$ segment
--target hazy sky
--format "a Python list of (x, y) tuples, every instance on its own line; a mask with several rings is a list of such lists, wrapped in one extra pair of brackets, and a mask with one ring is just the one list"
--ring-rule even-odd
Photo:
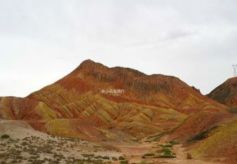
[(34, 91), (57, 80), (72, 71), (84, 60), (89, 58), (109, 66), (118, 66), (132, 67), (148, 74), (158, 73), (177, 76), (187, 83), (201, 89), (202, 93), (207, 93), (232, 75), (232, 64), (237, 64), (237, 0), (33, 0), (0, 0), (0, 96), (25, 96)]

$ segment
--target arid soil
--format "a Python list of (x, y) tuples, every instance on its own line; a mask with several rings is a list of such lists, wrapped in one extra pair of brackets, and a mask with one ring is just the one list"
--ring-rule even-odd
[[(196, 164), (221, 164), (221, 162), (217, 161), (209, 161), (194, 159), (188, 159), (188, 151), (180, 144), (171, 145), (168, 143), (159, 142), (155, 142), (151, 143), (143, 142), (144, 143), (134, 144), (130, 144), (118, 145), (118, 146), (123, 154), (125, 154), (127, 159), (128, 159), (129, 163), (147, 163), (154, 164), (158, 163), (177, 164), (191, 164), (189, 163)], [(161, 157), (161, 150), (167, 146), (172, 151), (175, 157), (169, 157), (165, 158)]]
[[(68, 138), (56, 137), (34, 130), (26, 123), (22, 121), (13, 121), (0, 120), (0, 163), (34, 163), (38, 164), (43, 163), (107, 163), (164, 163), (184, 164), (186, 163), (201, 164), (205, 164), (220, 163), (218, 162), (210, 162), (193, 159), (187, 159), (188, 152), (178, 143), (167, 143), (165, 137), (159, 141), (150, 142), (145, 139), (137, 142), (123, 143), (94, 143), (74, 138)], [(162, 157), (164, 150), (171, 150), (167, 157)]]
[(85, 141), (78, 139), (69, 138), (55, 137), (36, 131), (29, 127), (26, 123), (19, 121), (0, 121), (0, 164), (7, 163), (33, 163), (37, 164), (44, 163), (104, 163), (115, 163), (120, 160), (121, 161), (125, 160), (121, 153), (116, 150), (114, 150), (110, 147), (106, 147), (105, 145), (101, 145)]

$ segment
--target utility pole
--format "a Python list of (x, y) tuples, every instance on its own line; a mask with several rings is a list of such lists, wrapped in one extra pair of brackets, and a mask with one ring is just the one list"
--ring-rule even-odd
[(233, 70), (233, 74), (235, 78), (237, 75), (237, 64), (233, 65), (232, 64)]

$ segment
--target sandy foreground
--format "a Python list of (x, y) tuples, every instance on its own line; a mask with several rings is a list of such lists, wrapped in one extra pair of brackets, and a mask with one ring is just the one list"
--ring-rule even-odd
[(180, 164), (215, 164), (210, 162), (192, 159), (187, 159), (187, 153), (183, 147), (179, 144), (172, 146), (172, 150), (175, 155), (175, 158), (158, 158), (154, 152), (158, 152), (161, 144), (167, 144), (162, 141), (164, 143), (150, 143), (146, 142), (134, 143), (125, 143), (121, 144), (115, 143), (102, 144), (94, 143), (78, 139), (68, 138), (56, 137), (34, 130), (26, 123), (22, 121), (6, 120), (0, 120), (0, 164), (9, 163), (21, 163), (26, 164), (30, 163), (39, 164), (44, 163), (48, 164), (55, 163), (116, 163), (157, 163)]
[(112, 163), (119, 163), (117, 161), (125, 159), (120, 152), (106, 148), (107, 147), (98, 144), (85, 141), (79, 139), (56, 137), (54, 137), (38, 131), (32, 129), (29, 125), (22, 121), (10, 121), (0, 120), (0, 136), (9, 136), (9, 138), (4, 138), (4, 137), (0, 139), (0, 163), (34, 163), (38, 164), (43, 163)]

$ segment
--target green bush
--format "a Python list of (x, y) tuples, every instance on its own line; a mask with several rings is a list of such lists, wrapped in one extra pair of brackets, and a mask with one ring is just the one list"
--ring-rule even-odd
[(116, 157), (112, 157), (112, 160), (115, 161), (118, 159)]
[(1, 139), (6, 139), (10, 138), (10, 136), (6, 134), (3, 134), (1, 137)]
[(164, 148), (161, 150), (161, 154), (158, 156), (161, 158), (175, 158), (176, 157), (175, 153), (174, 153), (168, 148)]
[(127, 160), (124, 160), (120, 161), (120, 164), (128, 164), (128, 161)]
[(122, 155), (121, 157), (120, 155), (119, 160), (125, 160), (125, 159)]

